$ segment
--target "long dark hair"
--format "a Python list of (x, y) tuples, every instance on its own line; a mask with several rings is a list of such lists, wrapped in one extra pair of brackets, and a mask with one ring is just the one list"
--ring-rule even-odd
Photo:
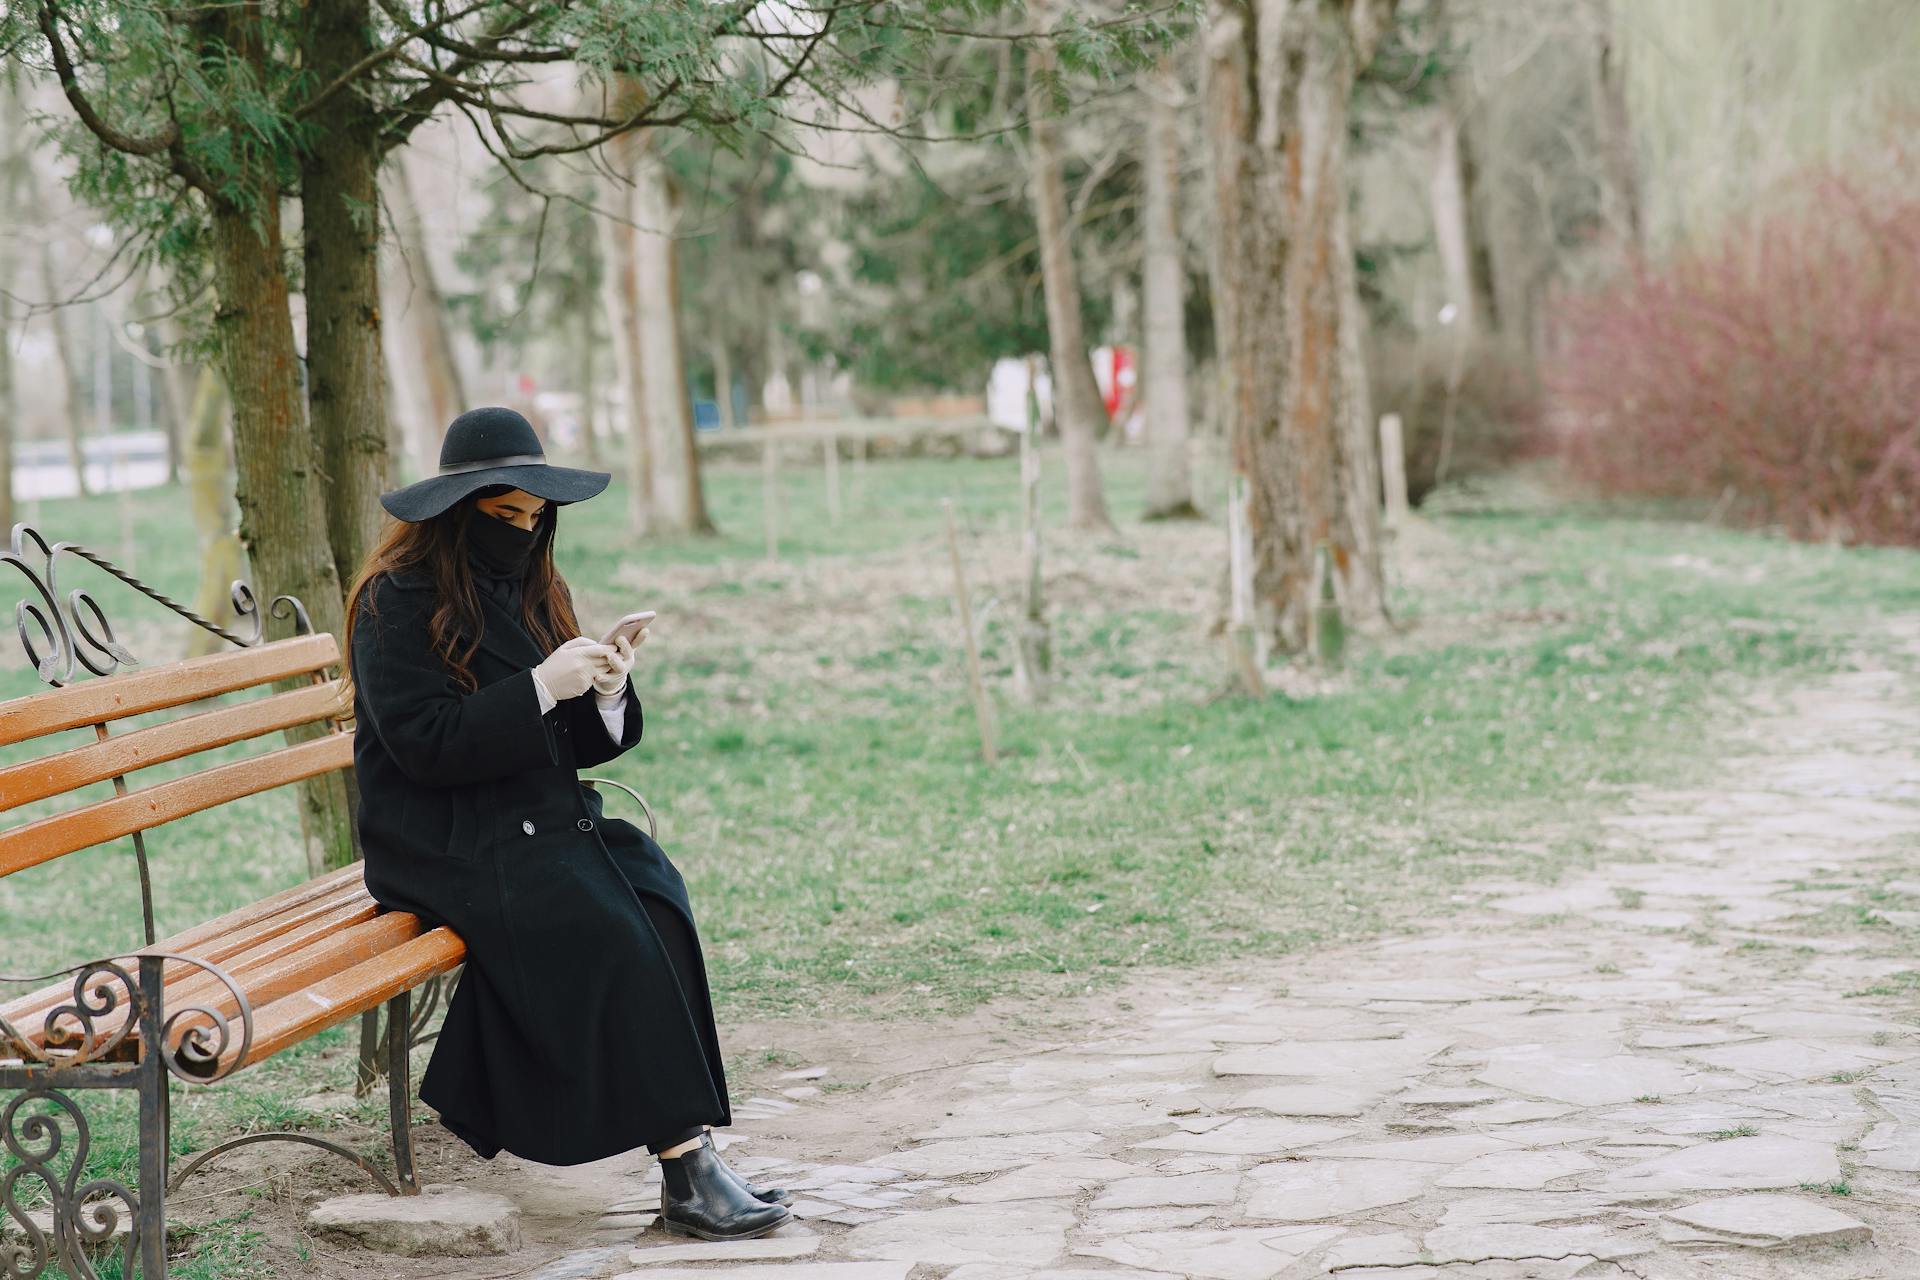
[[(446, 663), (459, 687), (470, 693), (479, 687), (470, 667), (484, 624), (466, 550), (467, 532), (472, 520), (495, 518), (479, 512), (472, 497), (421, 523), (391, 520), (349, 590), (346, 612), (346, 646), (351, 655), (354, 629), (364, 597), (369, 615), (375, 610), (370, 589), (382, 575), (412, 572), (432, 578), (435, 603), (427, 626), (432, 650)], [(569, 588), (555, 567), (552, 553), (557, 524), (557, 503), (546, 502), (535, 522), (536, 543), (521, 584), (521, 620), (528, 634), (545, 653), (580, 633)], [(351, 706), (352, 690), (350, 668), (343, 694)]]

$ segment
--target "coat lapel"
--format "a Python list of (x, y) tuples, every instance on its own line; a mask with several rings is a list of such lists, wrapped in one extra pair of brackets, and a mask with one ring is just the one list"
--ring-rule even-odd
[[(547, 656), (526, 633), (518, 616), (483, 591), (479, 595), (483, 625), (478, 647), (516, 668), (528, 668), (539, 665)], [(424, 611), (433, 591), (432, 581), (420, 575), (398, 574), (390, 579), (395, 587), (408, 592), (420, 593), (424, 598), (421, 606)]]
[(482, 593), (480, 598), (483, 624), (479, 647), (518, 667), (533, 667), (545, 660), (546, 656), (526, 633), (520, 619), (499, 602)]

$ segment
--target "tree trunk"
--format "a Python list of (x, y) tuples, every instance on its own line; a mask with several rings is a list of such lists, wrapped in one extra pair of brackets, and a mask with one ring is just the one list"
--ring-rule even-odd
[(636, 235), (638, 322), (647, 425), (653, 452), (654, 527), (656, 531), (683, 534), (712, 534), (715, 530), (705, 503), (688, 393), (683, 350), (675, 236), (678, 214), (665, 166), (651, 153), (641, 156), (633, 178), (632, 208), (638, 227)]
[[(1095, 442), (1105, 423), (1104, 408), (1090, 362), (1084, 335), (1080, 295), (1070, 236), (1059, 142), (1049, 97), (1057, 57), (1044, 38), (1027, 50), (1027, 74), (1031, 181), (1049, 334), (1054, 416), (1063, 441), (1069, 499), (1068, 522), (1073, 529), (1110, 530)], [(1028, 6), (1034, 29), (1045, 29), (1050, 21), (1050, 4), (1036, 0)]]
[[(301, 178), (305, 273), (309, 419), (320, 460), (329, 536), (337, 575), (342, 584), (356, 577), (386, 518), (378, 500), (390, 481), (388, 400), (379, 301), (378, 141), (376, 123), (357, 90), (337, 91), (314, 113), (311, 142), (303, 154)], [(346, 73), (371, 52), (371, 15), (368, 0), (309, 0), (301, 29), (304, 66), (323, 85)]]
[(730, 432), (739, 426), (734, 403), (733, 393), (734, 374), (731, 349), (727, 338), (716, 326), (710, 334), (709, 342), (711, 359), (714, 367), (715, 401), (719, 425), (722, 432)]
[[(631, 535), (642, 538), (652, 531), (654, 522), (653, 452), (647, 431), (645, 368), (641, 339), (638, 246), (635, 226), (632, 179), (642, 162), (644, 135), (631, 130), (606, 143), (601, 154), (612, 176), (602, 179), (602, 200), (608, 214), (597, 221), (602, 257), (602, 297), (625, 414), (628, 449), (628, 522)], [(618, 80), (614, 110), (631, 109), (633, 85)]]
[[(14, 500), (15, 425), (18, 415), (13, 352), (17, 338), (13, 296), (18, 260), (16, 236), (0, 236), (0, 547), (6, 544), (17, 518)], [(20, 225), (19, 212), (26, 197), (27, 133), (18, 128), (7, 130), (0, 151), (0, 225), (11, 228)], [(9, 63), (5, 71), (5, 99), (9, 119), (23, 119), (18, 66)]]
[[(204, 617), (219, 619), (229, 611), (230, 583), (244, 575), (244, 551), (234, 522), (232, 465), (227, 429), (229, 403), (224, 384), (213, 369), (202, 369), (187, 418), (185, 466), (189, 505), (197, 538), (201, 571), (193, 608)], [(218, 651), (225, 642), (197, 627), (189, 633), (188, 658)]]
[(1256, 606), (1280, 646), (1299, 651), (1307, 641), (1315, 547), (1328, 543), (1343, 604), (1363, 618), (1381, 613), (1377, 452), (1370, 429), (1347, 207), (1347, 107), (1357, 70), (1371, 56), (1378, 25), (1392, 7), (1359, 0), (1260, 0), (1251, 13), (1227, 0), (1215, 0), (1209, 47), (1209, 125), (1215, 173), (1217, 219), (1213, 290), (1234, 467), (1246, 478)]
[(185, 482), (187, 467), (186, 456), (190, 443), (195, 388), (198, 384), (200, 365), (184, 360), (181, 334), (178, 324), (169, 316), (157, 321), (163, 363), (161, 381), (168, 419), (169, 480), (175, 483)]
[(438, 465), (438, 447), (446, 426), (468, 407), (463, 379), (447, 316), (403, 154), (399, 162), (386, 167), (382, 188), (391, 207), (407, 275), (403, 285), (405, 320), (412, 334), (411, 351), (428, 420), (415, 436), (421, 441), (419, 464), (424, 474), (432, 474)]
[[(341, 636), (345, 605), (327, 531), (317, 458), (307, 427), (282, 254), (278, 190), (269, 179), (259, 179), (253, 214), (222, 201), (211, 203), (211, 246), (217, 305), (215, 324), (227, 386), (242, 389), (234, 401), (233, 427), (242, 539), (254, 570), (260, 609), (277, 595), (292, 594), (304, 602), (315, 630)], [(335, 773), (301, 787), (301, 804), (309, 867), (315, 874), (353, 859), (352, 812), (344, 777)], [(268, 620), (269, 633), (289, 634), (290, 622)], [(315, 735), (317, 726), (287, 733), (295, 742)]]
[(1172, 55), (1165, 56), (1145, 93), (1147, 106), (1143, 225), (1144, 370), (1147, 437), (1151, 447), (1146, 515), (1147, 519), (1189, 518), (1199, 515), (1194, 503), (1188, 451), (1190, 425), (1185, 330), (1183, 253), (1178, 227), (1179, 159), (1177, 136), (1177, 104), (1182, 92)]
[(57, 361), (60, 366), (64, 399), (63, 428), (78, 496), (90, 496), (92, 491), (86, 477), (83, 441), (83, 412), (84, 396), (79, 377), (76, 353), (73, 348), (67, 307), (59, 302), (60, 286), (51, 243), (43, 238), (40, 249), (41, 286), (49, 304), (48, 319)]
[[(1433, 168), (1429, 182), (1429, 197), (1436, 251), (1441, 264), (1445, 301), (1456, 309), (1449, 326), (1456, 342), (1471, 343), (1487, 319), (1483, 299), (1475, 285), (1459, 126), (1450, 106), (1443, 104), (1433, 114)], [(1423, 327), (1432, 317), (1419, 318)]]
[(1602, 162), (1605, 175), (1603, 204), (1615, 232), (1630, 249), (1639, 249), (1643, 240), (1643, 219), (1639, 175), (1626, 90), (1622, 51), (1615, 37), (1613, 0), (1590, 0), (1597, 48), (1592, 65), (1592, 86)]
[(576, 374), (579, 387), (579, 412), (578, 419), (580, 439), (589, 468), (597, 470), (603, 466), (598, 427), (597, 340), (593, 319), (596, 300), (585, 295), (573, 300), (572, 308), (579, 329)]

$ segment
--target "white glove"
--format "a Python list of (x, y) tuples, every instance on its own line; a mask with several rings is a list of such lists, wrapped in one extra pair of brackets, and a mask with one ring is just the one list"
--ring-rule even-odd
[(564, 700), (582, 695), (590, 688), (604, 669), (607, 657), (613, 654), (614, 650), (586, 637), (576, 637), (561, 645), (533, 670), (534, 679), (556, 700)]
[(593, 688), (601, 702), (614, 702), (624, 695), (627, 677), (634, 663), (635, 642), (644, 643), (647, 633), (643, 627), (637, 634), (633, 643), (624, 635), (616, 637), (615, 644), (609, 648), (604, 658), (602, 673), (593, 680)]

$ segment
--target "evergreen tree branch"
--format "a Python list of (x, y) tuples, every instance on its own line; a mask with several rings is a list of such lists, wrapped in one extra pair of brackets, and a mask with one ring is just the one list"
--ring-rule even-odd
[[(305, 119), (327, 103), (332, 97), (357, 79), (388, 61), (395, 59), (411, 41), (417, 38), (432, 40), (431, 32), (435, 29), (492, 6), (495, 0), (477, 0), (466, 7), (452, 11), (433, 21), (406, 27), (387, 44), (369, 53), (342, 72), (331, 82), (296, 108), (292, 114), (296, 121)], [(381, 6), (397, 23), (405, 23), (405, 15), (387, 0), (380, 0)]]
[(149, 136), (141, 137), (116, 128), (96, 108), (80, 84), (75, 65), (60, 31), (60, 20), (54, 0), (43, 0), (37, 7), (38, 25), (48, 44), (58, 82), (64, 95), (85, 127), (106, 146), (134, 157), (149, 158), (166, 154), (173, 172), (190, 185), (212, 197), (215, 190), (211, 179), (184, 151), (179, 120), (170, 117), (166, 127)]

